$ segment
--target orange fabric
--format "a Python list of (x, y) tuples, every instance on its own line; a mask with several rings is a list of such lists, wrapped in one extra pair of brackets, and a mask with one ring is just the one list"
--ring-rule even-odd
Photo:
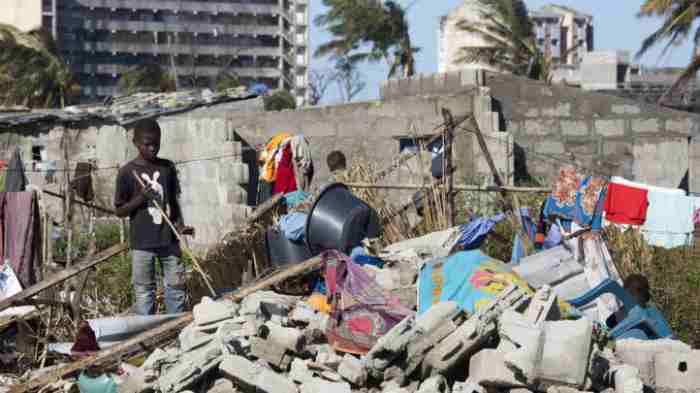
[(261, 180), (271, 183), (275, 181), (276, 175), (277, 162), (276, 158), (279, 147), (286, 141), (290, 139), (291, 135), (287, 133), (280, 133), (271, 138), (262, 154), (261, 158), (265, 161), (262, 172), (260, 176)]
[(314, 293), (308, 298), (307, 302), (312, 308), (324, 314), (330, 314), (331, 310), (331, 307), (326, 296), (322, 294), (318, 293)]

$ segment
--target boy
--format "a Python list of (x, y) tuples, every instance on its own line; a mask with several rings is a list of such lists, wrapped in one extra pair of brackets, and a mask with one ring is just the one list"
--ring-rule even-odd
[[(647, 278), (640, 274), (632, 274), (624, 280), (623, 286), (625, 290), (642, 308), (646, 308), (651, 299), (651, 295), (650, 286)], [(618, 325), (627, 315), (621, 310), (611, 315), (606, 321), (606, 324), (609, 329), (612, 329)]]
[(339, 177), (343, 177), (343, 176), (347, 170), (346, 156), (340, 151), (335, 150), (328, 154), (327, 159), (327, 164), (331, 174), (328, 180), (328, 184), (329, 183), (337, 182)]
[[(132, 251), (132, 279), (135, 296), (134, 312), (139, 315), (155, 314), (156, 283), (155, 278), (155, 257), (159, 259), (165, 278), (165, 304), (167, 313), (178, 313), (184, 311), (185, 293), (184, 267), (180, 260), (181, 252), (177, 238), (156, 206), (156, 201), (169, 217), (181, 234), (193, 234), (193, 228), (184, 226), (180, 207), (178, 201), (180, 190), (175, 166), (171, 161), (158, 158), (162, 131), (155, 120), (145, 120), (137, 123), (133, 129), (133, 142), (138, 151), (138, 157), (123, 166), (119, 171), (116, 183), (115, 202), (117, 216), (130, 218), (130, 243)], [(135, 172), (146, 186), (142, 187), (135, 178)]]

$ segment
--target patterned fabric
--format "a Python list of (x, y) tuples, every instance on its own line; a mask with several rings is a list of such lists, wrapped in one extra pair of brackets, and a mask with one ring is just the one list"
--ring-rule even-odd
[(606, 184), (604, 180), (593, 176), (582, 179), (573, 167), (568, 166), (561, 169), (558, 178), (555, 183), (553, 192), (547, 200), (545, 204), (544, 212), (547, 217), (553, 216), (577, 223), (582, 226), (590, 226), (594, 229), (600, 229), (602, 225), (602, 205), (605, 199)]
[[(437, 259), (423, 265), (419, 273), (418, 290), (418, 311), (420, 315), (425, 312), (434, 304), (446, 301), (456, 301), (460, 307), (471, 314), (475, 313), (483, 306), (494, 300), (498, 294), (511, 284), (515, 284), (530, 294), (534, 294), (534, 290), (505, 263), (487, 256), (478, 250), (457, 253), (449, 257)], [(563, 316), (573, 315), (573, 308), (569, 304), (560, 300), (558, 305)]]
[(264, 162), (263, 168), (261, 172), (260, 179), (269, 183), (273, 183), (276, 178), (277, 165), (281, 157), (281, 149), (290, 139), (291, 135), (287, 133), (281, 133), (271, 138), (262, 154), (262, 159)]
[(397, 298), (390, 294), (377, 284), (371, 276), (360, 266), (356, 264), (347, 256), (336, 251), (327, 251), (322, 256), (325, 267), (325, 278), (332, 310), (329, 324), (326, 333), (329, 343), (336, 349), (343, 352), (358, 354), (364, 354), (372, 348), (379, 338), (385, 334), (397, 324), (406, 317), (412, 315), (412, 311), (402, 305)]

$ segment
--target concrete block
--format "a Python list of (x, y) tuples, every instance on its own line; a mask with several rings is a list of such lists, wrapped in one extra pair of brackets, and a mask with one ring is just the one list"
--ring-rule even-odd
[(298, 389), (291, 380), (283, 376), (250, 361), (240, 356), (232, 355), (225, 357), (219, 366), (220, 372), (225, 376), (241, 387), (262, 393), (298, 393)]
[[(544, 322), (545, 336), (539, 375), (541, 381), (564, 384), (581, 388), (584, 384), (592, 346), (592, 323), (586, 318), (574, 321)], [(560, 367), (565, 363), (567, 367)]]
[(506, 348), (508, 343), (512, 344), (508, 352), (504, 352), (504, 361), (507, 367), (518, 371), (519, 376), (524, 379), (529, 384), (534, 384), (538, 377), (538, 368), (541, 361), (542, 353), (542, 346), (544, 338), (544, 332), (524, 316), (514, 311), (506, 310), (499, 319), (499, 335), (501, 338), (501, 343), (499, 346), (499, 352)]
[(677, 353), (669, 352), (656, 354), (654, 357), (654, 378), (657, 389), (662, 390), (673, 389), (671, 390), (700, 391), (700, 349), (695, 351), (684, 353)]
[(292, 361), (292, 357), (287, 354), (287, 349), (273, 342), (257, 337), (252, 337), (249, 339), (250, 345), (250, 355), (265, 361), (270, 365), (277, 369), (284, 371), (288, 371)]
[(667, 133), (676, 133), (686, 135), (692, 135), (698, 126), (694, 120), (690, 118), (683, 119), (670, 119), (666, 120), (665, 125), (665, 129)]
[(524, 124), (524, 130), (526, 135), (537, 136), (541, 136), (560, 133), (560, 125), (558, 121), (554, 120), (526, 120)]
[[(585, 392), (581, 392), (580, 390), (565, 386), (551, 386), (547, 388), (546, 393), (587, 393)], [(510, 393), (514, 393), (512, 389)], [(523, 392), (521, 393), (525, 393), (527, 392)]]
[(220, 301), (215, 301), (208, 297), (203, 297), (199, 304), (195, 305), (193, 309), (193, 315), (195, 323), (200, 326), (215, 323), (223, 320), (235, 318), (238, 309), (237, 305), (229, 300), (225, 299)]
[(310, 324), (313, 320), (317, 318), (318, 313), (305, 302), (300, 302), (297, 303), (289, 317), (290, 320), (297, 323)]
[(329, 344), (320, 346), (315, 359), (316, 363), (335, 369), (339, 366), (342, 361), (342, 357), (337, 354)]
[(549, 285), (544, 285), (536, 292), (527, 308), (525, 312), (525, 319), (529, 322), (536, 326), (541, 326), (550, 315), (550, 314), (554, 309), (554, 305), (557, 298), (556, 294)]
[(570, 277), (574, 276), (583, 272), (583, 267), (575, 259), (574, 255), (562, 246), (558, 246), (522, 259), (520, 264), (514, 267), (514, 271), (532, 286), (535, 288), (539, 288), (545, 285), (553, 286), (564, 281)]
[(482, 386), (474, 382), (471, 378), (464, 382), (456, 382), (452, 387), (452, 393), (487, 393), (486, 389)]
[(394, 381), (389, 381), (391, 382), (383, 383), (382, 386), (382, 393), (410, 393), (409, 390), (402, 387), (397, 383)]
[(507, 388), (517, 388), (526, 387), (526, 383), (517, 379), (514, 372), (506, 366), (504, 356), (505, 354), (499, 351), (490, 349), (484, 349), (472, 356), (469, 363), (469, 379), (480, 385), (488, 387)]
[(338, 373), (346, 380), (355, 386), (364, 386), (367, 379), (367, 371), (364, 366), (364, 362), (351, 354), (346, 354), (338, 367)]
[(298, 353), (302, 352), (306, 345), (306, 339), (304, 336), (302, 331), (292, 328), (286, 328), (273, 323), (270, 322), (266, 323), (258, 329), (258, 335), (262, 338), (267, 340), (274, 344), (291, 351)]
[(408, 316), (378, 340), (371, 350), (366, 354), (365, 361), (369, 373), (377, 377), (381, 377), (384, 371), (391, 363), (405, 352), (408, 344), (416, 338), (417, 332), (414, 328), (415, 320), (415, 316)]
[(560, 155), (566, 152), (565, 146), (563, 142), (552, 140), (544, 140), (537, 144), (535, 149), (537, 153), (548, 155)]
[(542, 116), (547, 117), (569, 117), (571, 113), (571, 105), (568, 103), (561, 103), (554, 107), (546, 107), (541, 109)]
[(241, 315), (247, 315), (251, 314), (254, 315), (258, 313), (260, 309), (260, 304), (264, 302), (286, 308), (287, 310), (291, 309), (294, 304), (296, 304), (299, 299), (298, 297), (278, 294), (272, 291), (258, 291), (245, 297), (241, 303), (241, 307), (239, 311)]
[(318, 378), (313, 378), (312, 380), (303, 384), (300, 389), (300, 393), (326, 393), (331, 392), (336, 393), (351, 393), (351, 389), (350, 385), (346, 382), (332, 382), (328, 381)]
[(212, 341), (216, 336), (212, 334), (200, 331), (195, 328), (194, 323), (184, 328), (179, 334), (178, 338), (180, 345), (180, 349), (184, 352), (190, 351), (205, 345)]
[(451, 391), (447, 381), (444, 376), (440, 375), (436, 375), (427, 379), (420, 384), (420, 388), (418, 389), (418, 393), (450, 393)]
[(309, 382), (313, 380), (314, 376), (313, 372), (308, 368), (307, 362), (303, 360), (295, 357), (291, 364), (290, 372), (289, 373), (289, 377), (295, 382), (302, 384)]
[(204, 347), (192, 352), (180, 358), (178, 362), (161, 374), (157, 384), (160, 391), (164, 393), (175, 393), (183, 390), (204, 378), (210, 371), (218, 366), (222, 359), (223, 354), (220, 342), (216, 341)]
[(206, 393), (237, 393), (238, 391), (230, 380), (222, 378), (216, 380), (212, 386)]
[(584, 120), (575, 120), (571, 121), (567, 120), (561, 120), (561, 126), (562, 134), (565, 136), (585, 136), (589, 135), (589, 128), (588, 123)]
[(606, 137), (621, 136), (625, 134), (626, 126), (626, 121), (623, 119), (619, 119), (615, 120), (595, 120), (594, 125), (596, 134)]
[(632, 119), (631, 122), (631, 128), (633, 132), (638, 133), (659, 133), (663, 132), (661, 123), (659, 119)]
[(615, 393), (643, 393), (644, 389), (644, 386), (637, 368), (627, 365), (621, 365), (615, 367), (612, 371), (614, 379)]
[(426, 354), (440, 342), (456, 330), (467, 320), (468, 314), (459, 308), (457, 302), (443, 302), (432, 306), (429, 310), (417, 318), (415, 327), (416, 331), (416, 338), (407, 345), (407, 360), (406, 371), (409, 375), (420, 366)]
[(528, 297), (523, 291), (512, 284), (502, 291), (495, 300), (479, 309), (479, 311), (427, 353), (422, 365), (423, 376), (446, 373), (480, 349), (497, 330), (496, 321), (505, 310), (518, 308), (524, 304)]
[(625, 340), (617, 340), (615, 344), (615, 354), (621, 362), (636, 367), (640, 372), (640, 376), (646, 385), (653, 385), (654, 369), (654, 356), (663, 353), (687, 353), (691, 351), (691, 347), (681, 341), (669, 339), (653, 340), (623, 339)]
[(619, 105), (612, 105), (612, 111), (614, 114), (623, 115), (627, 114), (632, 115), (640, 114), (641, 110), (639, 106), (635, 105), (621, 104), (617, 104)]

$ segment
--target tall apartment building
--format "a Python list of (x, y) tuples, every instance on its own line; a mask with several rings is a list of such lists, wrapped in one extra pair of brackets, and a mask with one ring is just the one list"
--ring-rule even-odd
[(0, 23), (12, 25), (23, 31), (29, 31), (35, 29), (43, 28), (50, 32), (55, 36), (57, 32), (57, 25), (55, 16), (57, 9), (57, 0), (2, 0), (0, 3)]
[[(547, 5), (536, 11), (531, 11), (529, 15), (532, 22), (537, 46), (547, 56), (552, 59), (555, 64), (567, 64), (574, 65), (580, 62), (584, 53), (593, 51), (593, 31), (592, 16), (577, 11), (567, 7), (556, 5)], [(463, 54), (463, 48), (488, 48), (491, 44), (483, 39), (480, 35), (462, 30), (457, 26), (461, 22), (483, 23), (482, 14), (485, 10), (483, 3), (479, 0), (465, 0), (463, 4), (453, 10), (441, 19), (438, 34), (438, 72), (446, 72), (469, 68), (494, 69), (494, 66), (482, 61), (466, 63), (459, 61)]]
[(63, 54), (80, 80), (85, 101), (96, 101), (117, 93), (117, 83), (122, 74), (134, 66), (153, 62), (176, 72), (181, 86), (209, 87), (223, 70), (237, 74), (245, 85), (261, 83), (272, 89), (286, 89), (296, 97), (299, 104), (305, 102), (308, 80), (308, 0), (6, 0), (17, 4), (0, 4), (0, 14), (10, 7), (31, 2), (41, 1), (44, 11), (47, 3), (53, 3), (53, 23), (57, 26), (53, 30)]

